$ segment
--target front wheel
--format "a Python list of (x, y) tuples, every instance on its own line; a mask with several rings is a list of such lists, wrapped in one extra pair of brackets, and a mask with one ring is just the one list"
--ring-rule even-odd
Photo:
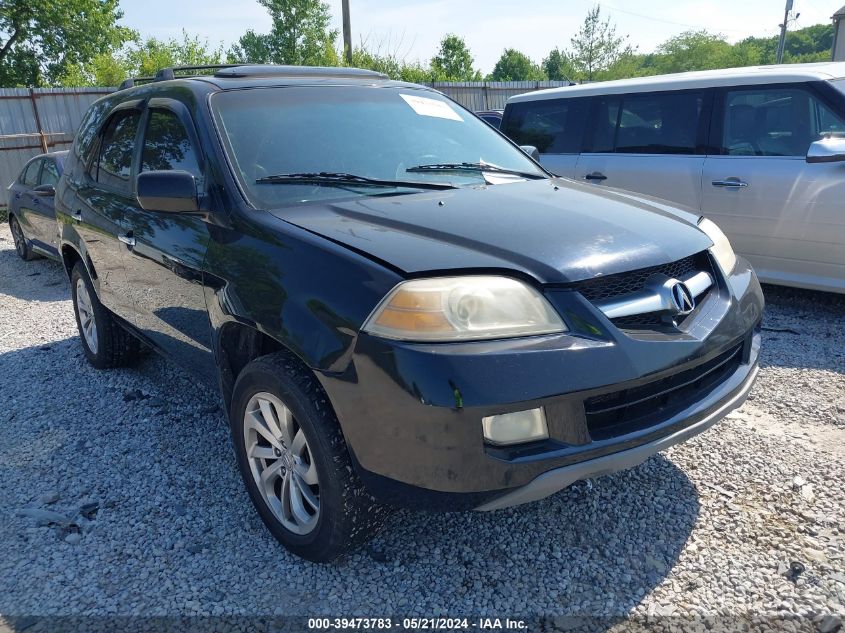
[(253, 503), (269, 531), (292, 553), (315, 562), (331, 561), (364, 542), (381, 526), (389, 512), (369, 495), (353, 470), (347, 448), (337, 420), (325, 394), (315, 380), (295, 359), (283, 352), (255, 359), (241, 372), (235, 384), (230, 415), (231, 430), (239, 469)]

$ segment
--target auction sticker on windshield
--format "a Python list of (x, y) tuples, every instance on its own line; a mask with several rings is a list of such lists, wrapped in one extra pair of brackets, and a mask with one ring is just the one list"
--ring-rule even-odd
[(459, 121), (464, 121), (455, 110), (446, 102), (428, 98), (404, 94), (399, 94), (416, 113), (420, 115), (454, 120)]

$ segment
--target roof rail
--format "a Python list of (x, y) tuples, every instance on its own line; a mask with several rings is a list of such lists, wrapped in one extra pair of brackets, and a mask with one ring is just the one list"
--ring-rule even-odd
[(220, 78), (263, 77), (302, 77), (315, 76), (341, 78), (361, 78), (388, 79), (387, 75), (372, 70), (344, 67), (324, 67), (260, 64), (231, 63), (225, 64), (165, 67), (157, 71), (154, 77), (139, 77), (126, 79), (118, 86), (121, 90), (145, 83), (170, 80), (185, 77), (207, 76), (211, 73), (198, 73), (189, 71), (209, 71), (214, 70), (213, 76)]

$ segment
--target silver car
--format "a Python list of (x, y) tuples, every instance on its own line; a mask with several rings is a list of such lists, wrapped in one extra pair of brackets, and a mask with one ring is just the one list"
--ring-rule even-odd
[(515, 96), (508, 101), (500, 129), (519, 144), (537, 146), (543, 166), (560, 175), (598, 186), (619, 188), (660, 198), (695, 209), (720, 225), (738, 252), (748, 257), (763, 282), (845, 293), (845, 62), (727, 69), (648, 77), (559, 88)]

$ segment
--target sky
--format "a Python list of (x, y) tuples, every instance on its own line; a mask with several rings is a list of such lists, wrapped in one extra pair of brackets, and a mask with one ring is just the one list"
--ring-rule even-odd
[[(370, 48), (397, 54), (409, 61), (428, 61), (437, 51), (440, 40), (447, 32), (464, 36), (481, 73), (488, 74), (505, 48), (517, 48), (539, 63), (554, 47), (566, 48), (583, 21), (585, 15), (596, 3), (589, 0), (475, 0), (350, 0), (353, 43), (365, 41)], [(622, 0), (600, 3), (602, 9), (616, 24), (618, 34), (626, 34), (639, 52), (651, 52), (663, 41), (685, 30), (702, 29), (722, 34), (734, 42), (749, 36), (772, 36), (778, 33), (784, 10), (784, 0), (642, 0), (636, 3)], [(160, 38), (181, 37), (182, 29), (207, 40), (214, 46), (223, 43), (226, 48), (248, 29), (267, 33), (271, 23), (266, 10), (254, 0), (120, 0), (124, 14), (123, 24), (139, 31), (142, 35)], [(845, 0), (793, 0), (794, 12), (800, 13), (798, 19), (790, 24), (790, 29), (830, 22), (830, 17), (844, 4)], [(336, 29), (341, 28), (341, 0), (328, 0)]]

